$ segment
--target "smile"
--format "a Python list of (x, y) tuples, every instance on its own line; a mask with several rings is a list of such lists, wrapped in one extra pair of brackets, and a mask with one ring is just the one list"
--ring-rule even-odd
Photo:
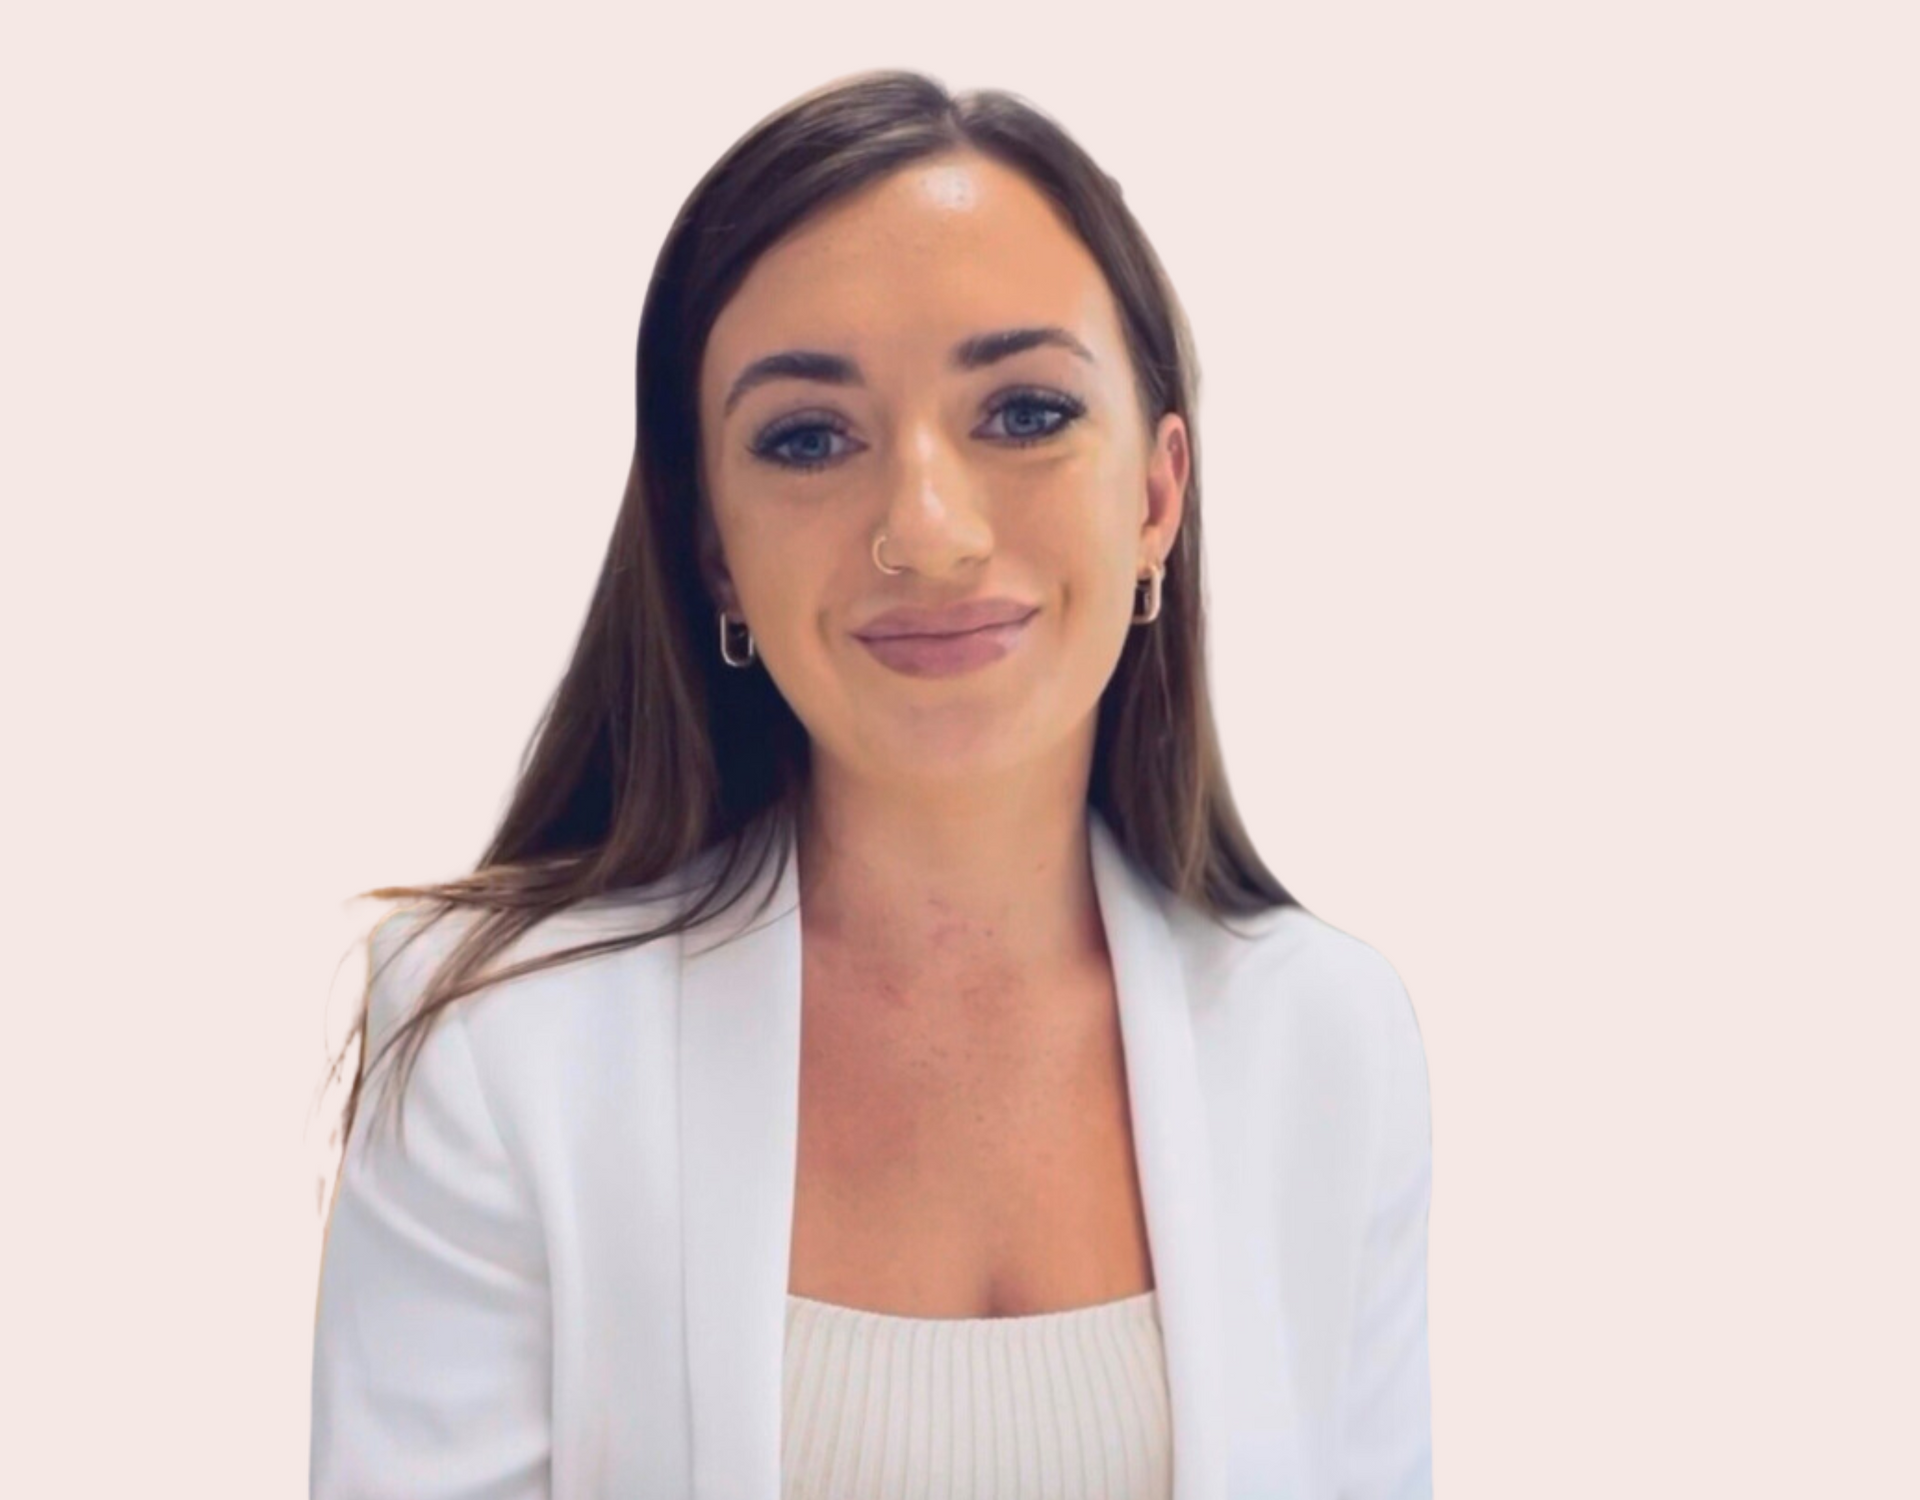
[(981, 668), (1010, 654), (1024, 637), (1037, 611), (1020, 620), (959, 633), (939, 635), (901, 635), (883, 638), (859, 638), (863, 646), (886, 667), (909, 676), (934, 677), (954, 675)]

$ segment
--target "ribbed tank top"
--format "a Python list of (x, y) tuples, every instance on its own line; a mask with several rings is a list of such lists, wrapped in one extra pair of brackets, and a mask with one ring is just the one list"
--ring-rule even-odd
[(781, 1468), (784, 1500), (1104, 1500), (1167, 1500), (1171, 1492), (1171, 1430), (1156, 1293), (1150, 1290), (1135, 1297), (1042, 1315), (972, 1319), (916, 1318), (872, 1312), (787, 1294)]

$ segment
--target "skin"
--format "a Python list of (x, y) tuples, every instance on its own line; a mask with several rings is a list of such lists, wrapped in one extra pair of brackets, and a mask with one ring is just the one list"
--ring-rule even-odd
[[(1014, 170), (970, 151), (917, 162), (810, 220), (761, 257), (713, 327), (699, 374), (706, 503), (701, 522), (701, 566), (712, 596), (752, 629), (760, 661), (812, 737), (814, 774), (798, 852), (809, 969), (846, 976), (849, 990), (888, 997), (920, 1023), (1028, 1021), (1054, 978), (1061, 993), (1108, 993), (1082, 981), (1106, 957), (1087, 851), (1086, 804), (1098, 700), (1132, 628), (1135, 582), (1172, 549), (1189, 474), (1186, 424), (1171, 413), (1150, 431), (1141, 414), (1117, 308), (1098, 265), (1044, 197)], [(887, 669), (850, 632), (895, 604), (940, 605), (995, 594), (1041, 606), (1013, 655), (963, 675), (920, 679)], [(862, 385), (780, 377), (723, 409), (735, 377), (757, 357), (793, 348), (830, 351), (858, 361)], [(968, 335), (1027, 325), (1058, 325), (1078, 336), (1094, 360), (1044, 345), (967, 372), (949, 367), (948, 348)], [(1032, 401), (993, 411), (1013, 387), (1078, 397), (1086, 414), (1068, 422)], [(772, 426), (803, 415), (817, 426), (785, 433), (778, 454), (819, 468), (790, 467), (751, 451)], [(884, 528), (886, 561), (907, 571), (884, 576), (869, 549)]]

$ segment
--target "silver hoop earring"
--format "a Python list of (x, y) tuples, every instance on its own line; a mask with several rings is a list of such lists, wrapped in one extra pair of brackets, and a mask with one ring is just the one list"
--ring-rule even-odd
[(881, 555), (881, 548), (885, 539), (885, 531), (877, 531), (874, 537), (872, 549), (872, 553), (875, 564), (882, 572), (891, 575), (905, 571), (904, 565), (891, 567), (886, 564)]
[(737, 668), (745, 668), (751, 666), (756, 658), (757, 648), (751, 629), (745, 629), (745, 620), (740, 621), (745, 633), (745, 656), (736, 658), (732, 653), (729, 640), (729, 613), (723, 608), (718, 613), (720, 644), (720, 654), (727, 665)]
[[(1132, 617), (1133, 623), (1150, 623), (1156, 619), (1160, 611), (1162, 595), (1162, 582), (1165, 570), (1163, 564), (1156, 562), (1151, 566), (1151, 572), (1146, 578), (1136, 579), (1136, 608)], [(1147, 586), (1147, 602), (1142, 606), (1139, 599), (1139, 587), (1144, 582)]]

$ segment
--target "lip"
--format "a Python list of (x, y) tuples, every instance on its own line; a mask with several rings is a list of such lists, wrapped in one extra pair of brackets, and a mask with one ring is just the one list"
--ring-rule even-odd
[(883, 666), (907, 676), (922, 678), (947, 677), (973, 671), (1010, 655), (1027, 635), (1033, 618), (1039, 613), (1037, 608), (1009, 622), (984, 625), (972, 630), (934, 634), (901, 634), (860, 638), (862, 644)]
[(940, 608), (899, 607), (882, 613), (853, 633), (867, 642), (900, 638), (935, 638), (962, 635), (987, 627), (1011, 625), (1027, 619), (1039, 609), (1036, 605), (1003, 596), (971, 600)]

